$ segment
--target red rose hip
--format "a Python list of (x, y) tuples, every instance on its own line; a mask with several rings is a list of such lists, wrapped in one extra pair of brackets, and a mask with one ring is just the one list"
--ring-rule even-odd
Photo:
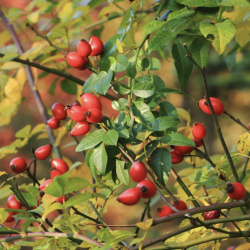
[(244, 198), (245, 198), (246, 194), (246, 190), (244, 186), (241, 183), (237, 182), (233, 182), (235, 183), (231, 183), (227, 184), (227, 193), (229, 197), (236, 200), (240, 200)]
[(65, 109), (65, 106), (61, 103), (54, 103), (52, 106), (52, 112), (55, 118), (59, 120), (63, 120), (67, 118), (67, 113)]
[(141, 196), (140, 195), (140, 190), (139, 190), (136, 188), (131, 188), (125, 191), (122, 194), (121, 193), (117, 199), (119, 202), (125, 205), (131, 206), (137, 204), (140, 200)]
[(90, 45), (92, 49), (91, 56), (97, 56), (102, 54), (104, 47), (103, 43), (100, 38), (96, 37), (97, 36), (92, 36), (89, 42)]
[(7, 201), (7, 204), (8, 208), (13, 209), (21, 209), (21, 207), (22, 207), (20, 202), (16, 199), (14, 194), (10, 195)]
[(6, 222), (12, 222), (16, 219), (13, 217), (11, 217), (17, 213), (15, 212), (8, 212), (8, 216), (5, 221)]
[(82, 57), (86, 57), (90, 56), (91, 52), (92, 54), (92, 50), (91, 46), (86, 40), (82, 39), (83, 40), (80, 40), (78, 44), (77, 49), (78, 54)]
[(158, 215), (160, 217), (169, 216), (167, 215), (173, 214), (176, 212), (174, 211), (168, 206), (164, 206), (162, 207), (157, 209)]
[(194, 137), (198, 139), (202, 139), (205, 138), (207, 132), (205, 126), (201, 123), (197, 122), (193, 124), (192, 133)]
[(187, 210), (187, 206), (185, 202), (180, 200), (179, 201), (175, 201), (173, 205), (173, 206), (179, 210)]
[(141, 193), (141, 197), (147, 199), (154, 197), (154, 194), (155, 196), (157, 190), (156, 186), (153, 181), (148, 180), (144, 180), (140, 182), (139, 182), (137, 186), (137, 187), (140, 191)]
[(83, 67), (83, 66), (85, 62), (85, 61), (81, 56), (81, 55), (76, 52), (72, 52), (68, 53), (66, 57), (67, 63), (71, 66), (75, 68), (79, 68)]
[(186, 154), (190, 154), (194, 149), (193, 147), (187, 146), (174, 146), (174, 151), (178, 154), (183, 154), (181, 155)]
[[(224, 111), (224, 106), (222, 102), (218, 99), (213, 97), (210, 97), (210, 101), (214, 110), (216, 116), (217, 115), (221, 115)], [(198, 106), (202, 109), (201, 110), (207, 114), (211, 115), (212, 114), (207, 101), (206, 99), (203, 99), (198, 102)]]
[(140, 162), (141, 161), (138, 161), (134, 162), (130, 170), (130, 175), (133, 181), (138, 182), (142, 181), (146, 178), (147, 174), (147, 171), (145, 166), (144, 163)]
[(184, 158), (183, 159), (183, 155), (177, 153), (173, 150), (170, 152), (172, 160), (172, 164), (177, 164), (182, 162)]
[(40, 147), (35, 151), (35, 155), (38, 160), (43, 160), (47, 159), (50, 155), (52, 150), (52, 145), (48, 144), (49, 145), (45, 145)]
[(22, 173), (26, 170), (27, 166), (27, 164), (24, 158), (20, 157), (19, 157), (12, 159), (12, 161), (10, 163), (10, 167), (13, 172), (18, 173)]
[(50, 176), (52, 180), (57, 176), (59, 176), (63, 174), (60, 170), (56, 169), (52, 169), (51, 171), (50, 169)]
[(191, 139), (195, 142), (197, 148), (203, 145), (202, 140), (200, 139), (198, 139), (194, 137), (194, 138)]
[(220, 210), (214, 210), (206, 212), (204, 214), (204, 218), (205, 222), (207, 220), (211, 220), (216, 219), (220, 217)]
[(39, 186), (39, 190), (42, 191), (48, 186), (49, 186), (49, 185), (52, 181), (52, 179), (49, 179), (44, 182)]
[(89, 122), (78, 122), (72, 130), (71, 129), (70, 135), (75, 136), (79, 136), (84, 135), (88, 133), (90, 129), (90, 127), (88, 123)]
[(50, 160), (50, 161), (52, 168), (54, 168), (62, 172), (63, 173), (67, 172), (69, 169), (68, 165), (64, 160), (60, 159), (54, 159)]
[(53, 117), (49, 119), (46, 124), (52, 129), (56, 129), (60, 127), (60, 120), (56, 119), (58, 118)]
[(95, 95), (88, 93), (83, 93), (85, 94), (81, 94), (81, 102), (83, 107), (87, 110), (92, 109), (90, 108), (95, 108), (100, 110), (101, 112), (102, 110), (102, 105), (99, 99)]
[(81, 122), (86, 121), (86, 119), (85, 115), (86, 109), (80, 106), (67, 106), (66, 108), (71, 119), (77, 122)]
[(90, 109), (85, 112), (86, 119), (89, 123), (93, 123), (93, 124), (101, 122), (103, 117), (102, 113), (99, 109), (93, 108)]

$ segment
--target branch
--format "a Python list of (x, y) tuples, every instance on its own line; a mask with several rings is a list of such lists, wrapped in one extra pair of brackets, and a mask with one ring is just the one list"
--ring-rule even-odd
[(238, 119), (237, 119), (226, 111), (224, 111), (224, 114), (228, 115), (230, 118), (241, 126), (246, 130), (248, 131), (246, 132), (250, 132), (249, 128), (245, 125)]
[[(34, 80), (30, 67), (25, 67), (25, 68), (30, 86), (32, 92), (36, 102), (39, 111), (45, 124), (49, 118), (45, 107), (40, 95), (35, 86), (34, 81)], [(13, 28), (8, 21), (5, 16), (3, 12), (0, 10), (0, 16), (1, 18), (3, 23), (10, 32), (13, 39), (18, 49), (20, 55), (21, 53), (21, 56), (24, 52), (19, 40)], [(54, 145), (55, 143), (55, 138), (53, 133), (49, 126), (46, 126), (46, 130), (50, 140), (50, 142), (53, 146), (54, 151), (57, 158), (61, 158), (61, 153), (59, 147)]]

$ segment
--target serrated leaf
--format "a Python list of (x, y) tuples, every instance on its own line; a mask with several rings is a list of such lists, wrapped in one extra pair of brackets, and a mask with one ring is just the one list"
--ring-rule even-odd
[(174, 134), (169, 134), (162, 137), (161, 137), (160, 141), (165, 144), (182, 146), (186, 146), (195, 147), (195, 142), (192, 140), (182, 135), (177, 133), (172, 133)]
[(102, 130), (97, 130), (91, 133), (80, 142), (76, 148), (76, 152), (80, 152), (84, 150), (86, 150), (92, 148), (98, 144), (102, 141), (103, 134), (106, 133)]
[(67, 93), (72, 95), (76, 95), (77, 93), (77, 87), (76, 83), (67, 79), (65, 79), (61, 81), (60, 84), (62, 90)]
[(233, 38), (235, 34), (236, 30), (234, 25), (230, 19), (227, 19), (221, 23), (217, 23), (214, 25), (211, 24), (206, 22), (201, 22), (200, 26), (200, 30), (202, 34), (206, 37), (210, 34), (212, 34), (214, 37), (212, 44), (219, 54), (220, 55), (223, 53), (226, 47)]
[(171, 19), (176, 19), (181, 18), (192, 15), (196, 12), (193, 10), (191, 10), (186, 7), (180, 10), (177, 10), (170, 13), (168, 17), (168, 21), (173, 20)]
[(178, 113), (174, 106), (169, 102), (165, 101), (159, 103), (160, 108), (159, 113), (160, 116), (169, 116), (178, 118)]
[(149, 77), (145, 76), (137, 78), (136, 77), (133, 87), (133, 92), (135, 95), (143, 98), (147, 98), (153, 95), (154, 93), (155, 87), (153, 83), (153, 79)]
[(152, 125), (152, 129), (155, 131), (162, 131), (168, 128), (174, 127), (178, 125), (180, 122), (180, 120), (179, 119), (175, 117), (163, 116), (164, 117), (160, 117), (156, 118)]
[(60, 203), (56, 202), (56, 203), (51, 204), (48, 208), (44, 210), (44, 215), (43, 213), (42, 219), (45, 220), (47, 215), (52, 212), (59, 209), (63, 209), (63, 205)]
[(103, 135), (103, 142), (109, 145), (115, 145), (116, 147), (117, 143), (119, 136), (118, 132), (117, 132), (114, 130), (109, 130), (108, 132)]
[(156, 58), (152, 58), (150, 61), (150, 64), (148, 68), (149, 71), (153, 71), (157, 70), (161, 68), (161, 64), (160, 60)]
[(168, 181), (168, 177), (169, 178), (172, 165), (171, 155), (170, 155), (169, 151), (165, 148), (156, 148), (151, 155), (151, 167), (155, 174), (158, 178), (161, 183), (166, 185)]
[(119, 180), (126, 185), (130, 184), (129, 183), (129, 177), (128, 170), (123, 168), (126, 166), (125, 165), (125, 162), (117, 159), (116, 162), (116, 173)]
[(85, 179), (78, 177), (74, 177), (67, 179), (67, 180), (64, 187), (64, 194), (70, 193), (76, 191), (78, 191), (91, 185), (89, 181)]
[(176, 0), (176, 2), (181, 4), (190, 6), (199, 7), (215, 7), (219, 6), (219, 4), (218, 0), (208, 0), (204, 1), (196, 0)]
[(136, 67), (135, 63), (131, 62), (129, 62), (126, 69), (127, 76), (133, 79), (133, 77), (134, 79), (137, 73), (136, 68)]
[(150, 107), (146, 104), (140, 101), (135, 101), (137, 102), (134, 102), (132, 107), (134, 115), (135, 116), (141, 121), (146, 124), (151, 125), (154, 121), (155, 119), (153, 114), (150, 110)]
[[(101, 145), (94, 149), (93, 156), (94, 163), (98, 172), (98, 173), (103, 174), (106, 172), (107, 160), (108, 159), (104, 144), (102, 143)], [(104, 133), (103, 137), (105, 135)]]
[(95, 90), (99, 93), (103, 95), (105, 95), (109, 89), (113, 76), (113, 71), (109, 69), (108, 73), (104, 71), (102, 71), (99, 73), (98, 74), (94, 73), (90, 76), (83, 86), (82, 91), (83, 92), (91, 93), (95, 91)]
[(188, 82), (192, 71), (193, 65), (192, 61), (187, 58), (186, 55), (187, 53), (184, 47), (180, 41), (176, 40), (172, 47), (172, 55), (174, 60), (174, 64), (177, 72), (178, 80), (179, 78), (180, 87), (182, 91), (184, 90)]
[(114, 110), (121, 111), (125, 109), (128, 105), (128, 100), (124, 98), (121, 98), (117, 101), (113, 101), (111, 104), (111, 105)]
[(150, 34), (155, 31), (156, 31), (161, 28), (164, 24), (164, 22), (161, 22), (157, 20), (153, 20), (155, 21), (152, 21), (145, 25), (142, 30), (142, 34), (145, 35)]
[(79, 205), (88, 200), (92, 198), (93, 198), (91, 194), (83, 193), (79, 193), (81, 194), (78, 194), (69, 198), (64, 205), (64, 209), (65, 208), (73, 206)]

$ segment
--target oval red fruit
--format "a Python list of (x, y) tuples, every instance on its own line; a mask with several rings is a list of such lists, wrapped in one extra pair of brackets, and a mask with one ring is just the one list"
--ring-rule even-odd
[(76, 100), (71, 106), (81, 106), (80, 102), (79, 104), (79, 101)]
[(90, 128), (89, 124), (87, 123), (89, 122), (84, 121), (86, 122), (78, 122), (72, 130), (71, 129), (70, 135), (75, 136), (79, 136), (84, 135), (89, 132)]
[(5, 221), (6, 222), (12, 222), (16, 219), (13, 217), (11, 217), (17, 213), (15, 212), (8, 212), (8, 216)]
[(9, 196), (7, 202), (7, 204), (8, 208), (13, 209), (21, 209), (21, 207), (22, 207), (20, 202), (16, 199), (14, 194), (13, 194)]
[(187, 210), (187, 206), (185, 202), (180, 200), (179, 201), (175, 201), (173, 205), (173, 206), (179, 210)]
[(156, 186), (153, 181), (148, 180), (144, 180), (140, 182), (139, 182), (137, 186), (137, 187), (140, 191), (141, 193), (141, 197), (144, 198), (148, 199), (154, 197), (155, 193), (156, 195), (157, 190)]
[(192, 133), (194, 137), (198, 139), (202, 139), (205, 138), (207, 132), (205, 126), (201, 123), (197, 122), (193, 124)]
[(85, 66), (89, 64), (89, 59), (87, 57), (83, 57), (84, 63), (82, 67), (77, 68), (75, 68), (79, 70), (83, 70), (87, 69), (87, 66)]
[(231, 183), (227, 185), (227, 193), (229, 197), (236, 200), (240, 200), (244, 198), (246, 195), (246, 190), (244, 186), (240, 183), (239, 182), (236, 182), (232, 183), (231, 185)]
[(176, 212), (174, 211), (168, 206), (164, 206), (160, 208), (158, 208), (157, 212), (158, 210), (158, 216), (161, 217), (167, 216), (171, 214), (173, 214)]
[(22, 173), (26, 170), (27, 166), (27, 164), (24, 158), (20, 157), (19, 157), (12, 159), (12, 161), (10, 163), (10, 167), (13, 172), (18, 173)]
[(89, 42), (90, 45), (92, 49), (91, 56), (96, 56), (102, 54), (104, 47), (103, 43), (100, 38), (96, 37), (97, 36), (92, 36)]
[(211, 220), (216, 219), (220, 217), (220, 210), (214, 210), (206, 212), (204, 214), (204, 220)]
[(52, 112), (55, 118), (59, 120), (63, 120), (67, 118), (67, 113), (65, 109), (65, 106), (61, 103), (54, 103), (52, 106)]
[[(210, 97), (210, 100), (213, 107), (214, 111), (216, 115), (221, 115), (224, 111), (224, 106), (222, 102), (218, 99), (213, 97)], [(198, 102), (198, 105), (202, 110), (204, 112), (207, 114), (211, 115), (211, 111), (209, 107), (208, 103), (206, 99), (203, 99)]]
[(43, 160), (47, 159), (50, 155), (52, 150), (52, 145), (48, 144), (49, 145), (45, 145), (40, 147), (35, 151), (35, 155), (38, 160)]
[(203, 145), (202, 140), (200, 139), (198, 139), (194, 137), (194, 138), (191, 139), (195, 142), (197, 148)]
[(101, 112), (102, 110), (102, 105), (99, 99), (94, 95), (89, 93), (85, 93), (81, 95), (81, 102), (83, 106), (86, 110), (88, 110), (92, 108), (95, 108), (100, 110)]
[(89, 123), (95, 123), (93, 124), (101, 122), (103, 117), (102, 113), (99, 109), (93, 108), (92, 108), (87, 111), (85, 113), (86, 118)]
[(136, 188), (131, 188), (125, 191), (122, 194), (121, 193), (117, 199), (119, 202), (125, 205), (129, 205), (129, 206), (137, 204), (140, 200), (141, 196), (140, 195), (140, 190), (139, 190)]
[(49, 179), (44, 182), (39, 186), (39, 190), (42, 191), (52, 182), (52, 179)]
[(83, 57), (87, 57), (90, 56), (90, 55), (92, 51), (91, 45), (85, 40), (83, 39), (81, 40), (80, 40), (77, 47), (77, 51), (79, 55)]
[[(63, 204), (63, 196), (62, 196), (58, 198), (57, 197), (56, 202)], [(64, 197), (64, 202), (68, 201), (67, 200), (67, 198), (65, 195)]]
[(174, 151), (178, 154), (190, 154), (194, 149), (193, 147), (187, 146), (174, 146)]
[(85, 60), (76, 52), (72, 52), (68, 53), (66, 57), (67, 63), (71, 66), (75, 68), (79, 68), (83, 67), (83, 66), (85, 62)]
[[(60, 170), (56, 169), (52, 169), (51, 171), (50, 169), (50, 176), (52, 180), (57, 176), (59, 176), (63, 174)], [(43, 191), (42, 189), (41, 191)]]
[(81, 122), (86, 121), (86, 119), (85, 115), (86, 109), (80, 106), (67, 106), (68, 113), (71, 119), (77, 122)]
[(67, 172), (69, 169), (68, 165), (64, 160), (60, 159), (53, 159), (50, 161), (52, 168), (54, 168), (62, 172), (63, 173)]
[(177, 153), (173, 150), (170, 152), (172, 160), (172, 164), (177, 164), (182, 162), (184, 158), (183, 159), (183, 155)]
[(130, 170), (130, 175), (133, 181), (138, 182), (142, 181), (146, 178), (147, 174), (147, 171), (145, 166), (144, 163), (140, 162), (141, 161), (138, 161), (134, 162)]
[(56, 129), (60, 127), (60, 120), (59, 120), (54, 117), (53, 117), (49, 119), (46, 124), (52, 129)]

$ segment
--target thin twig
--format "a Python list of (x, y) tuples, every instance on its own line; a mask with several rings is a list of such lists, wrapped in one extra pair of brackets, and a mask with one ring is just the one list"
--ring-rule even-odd
[(242, 127), (246, 130), (248, 131), (246, 132), (250, 132), (249, 128), (245, 125), (238, 119), (237, 119), (232, 115), (230, 114), (226, 111), (224, 111), (224, 114), (228, 115), (230, 118)]

